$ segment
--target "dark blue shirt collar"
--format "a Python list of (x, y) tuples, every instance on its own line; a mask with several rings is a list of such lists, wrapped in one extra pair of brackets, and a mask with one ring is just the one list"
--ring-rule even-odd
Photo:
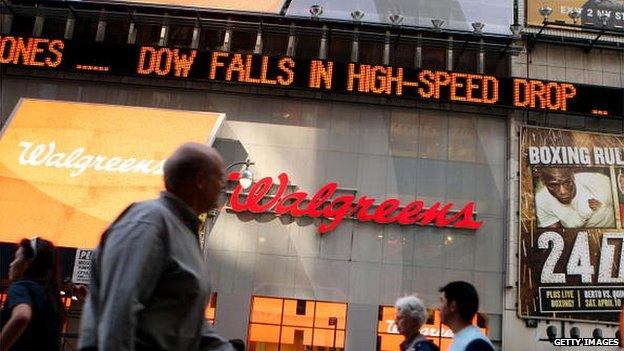
[(166, 191), (162, 191), (160, 194), (160, 198), (173, 213), (177, 215), (184, 224), (186, 226), (196, 235), (199, 233), (200, 221), (197, 215), (192, 208), (181, 199), (177, 196), (170, 192)]

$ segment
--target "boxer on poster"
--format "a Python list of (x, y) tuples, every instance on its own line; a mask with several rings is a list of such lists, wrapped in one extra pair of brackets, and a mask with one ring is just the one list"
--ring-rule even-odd
[(607, 175), (597, 172), (581, 172), (575, 173), (573, 168), (544, 167), (539, 170), (541, 184), (536, 184), (536, 194), (535, 198), (538, 227), (543, 228), (610, 228), (615, 227), (615, 220), (610, 179)]

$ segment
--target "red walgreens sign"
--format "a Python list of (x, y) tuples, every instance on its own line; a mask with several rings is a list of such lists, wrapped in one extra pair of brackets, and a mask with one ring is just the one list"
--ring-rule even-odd
[(426, 209), (423, 201), (415, 200), (402, 207), (398, 199), (388, 199), (379, 204), (372, 212), (368, 212), (374, 205), (376, 199), (363, 196), (358, 199), (353, 195), (344, 195), (331, 199), (338, 187), (338, 183), (332, 182), (324, 185), (308, 200), (308, 193), (299, 191), (284, 195), (290, 180), (285, 172), (278, 175), (279, 183), (275, 196), (268, 201), (263, 201), (273, 186), (273, 180), (270, 176), (263, 178), (251, 186), (245, 198), (241, 199), (242, 188), (238, 182), (241, 173), (234, 172), (229, 175), (229, 179), (237, 183), (230, 198), (230, 207), (235, 212), (245, 212), (260, 213), (273, 212), (277, 215), (289, 215), (296, 217), (326, 218), (330, 223), (322, 223), (318, 228), (319, 233), (323, 234), (333, 230), (346, 218), (353, 217), (361, 222), (372, 221), (381, 224), (397, 223), (403, 225), (434, 225), (438, 227), (449, 227), (475, 230), (481, 227), (483, 222), (473, 220), (475, 206), (474, 202), (469, 202), (458, 212), (447, 218), (453, 207), (452, 202), (442, 206), (439, 201)]

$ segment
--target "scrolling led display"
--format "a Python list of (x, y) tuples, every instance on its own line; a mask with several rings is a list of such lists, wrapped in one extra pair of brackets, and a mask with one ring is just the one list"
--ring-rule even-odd
[(67, 40), (2, 36), (0, 40), (0, 64), (23, 66), (42, 69), (149, 77), (226, 82), (234, 84), (250, 84), (292, 89), (301, 89), (334, 93), (356, 94), (455, 103), (464, 103), (561, 113), (589, 115), (600, 117), (624, 118), (624, 89), (521, 78), (502, 78), (488, 75), (352, 63), (341, 63), (324, 60), (313, 60), (213, 51), (203, 51), (179, 48), (76, 42)]

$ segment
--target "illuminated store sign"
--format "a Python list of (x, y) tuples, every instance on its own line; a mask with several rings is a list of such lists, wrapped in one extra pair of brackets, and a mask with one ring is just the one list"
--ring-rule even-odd
[[(289, 181), (287, 173), (283, 173), (278, 176), (279, 182), (275, 194), (268, 194), (274, 186), (272, 177), (265, 177), (254, 184), (247, 193), (243, 193), (243, 188), (238, 182), (232, 193), (229, 204), (232, 211), (259, 213), (273, 212), (277, 215), (289, 215), (293, 217), (327, 218), (328, 223), (322, 223), (318, 228), (319, 234), (324, 234), (334, 229), (346, 218), (353, 218), (361, 222), (372, 221), (381, 224), (397, 223), (403, 225), (433, 225), (439, 227), (449, 227), (476, 230), (484, 223), (474, 220), (475, 203), (470, 201), (459, 212), (452, 213), (454, 204), (450, 203), (444, 205), (438, 202), (427, 208), (422, 200), (414, 201), (404, 206), (400, 204), (399, 200), (390, 198), (375, 206), (376, 199), (365, 196), (356, 199), (355, 195), (343, 195), (333, 198), (338, 188), (338, 184), (333, 182), (323, 186), (310, 198), (307, 192), (298, 191), (286, 194)], [(241, 173), (235, 172), (229, 175), (229, 180), (238, 181)], [(270, 195), (270, 201), (265, 199)]]
[(490, 75), (416, 69), (379, 65), (352, 63), (341, 63), (325, 60), (312, 60), (212, 51), (200, 51), (191, 49), (94, 43), (82, 43), (64, 40), (5, 36), (0, 38), (0, 64), (22, 66), (40, 69), (124, 75), (143, 77), (222, 82), (332, 93), (355, 94), (436, 102), (460, 103), (571, 114), (578, 114), (620, 118), (624, 118), (624, 89), (584, 85), (531, 79), (494, 77)]
[(108, 224), (130, 203), (156, 197), (163, 188), (162, 172), (163, 160), (182, 143), (187, 141), (210, 142), (224, 117), (217, 113), (211, 113), (30, 99), (21, 99), (0, 134), (0, 242), (16, 242), (26, 236), (38, 235), (54, 241), (57, 246), (84, 248), (94, 247)]

